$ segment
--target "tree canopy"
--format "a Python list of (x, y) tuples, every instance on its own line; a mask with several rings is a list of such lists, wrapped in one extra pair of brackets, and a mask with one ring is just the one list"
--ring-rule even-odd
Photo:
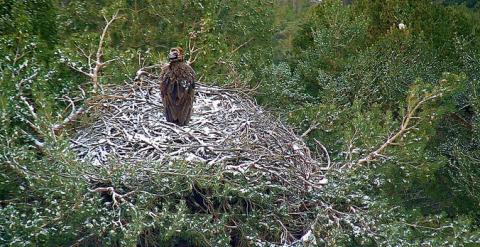
[[(213, 0), (113, 0), (91, 1), (69, 0), (0, 0), (0, 245), (23, 246), (287, 246), (475, 246), (480, 244), (480, 95), (480, 3), (475, 0), (352, 0), (293, 1)], [(138, 174), (133, 164), (118, 162), (118, 166), (98, 168), (79, 161), (70, 143), (76, 132), (98, 119), (99, 111), (90, 110), (103, 96), (103, 88), (131, 83), (140, 68), (165, 63), (168, 49), (176, 45), (185, 49), (200, 82), (242, 92), (294, 129), (308, 144), (313, 157), (329, 166), (324, 172), (328, 184), (302, 193), (263, 182), (253, 187), (242, 175), (225, 177), (221, 171), (207, 171), (204, 164), (192, 166), (186, 161), (151, 165), (157, 170), (145, 181), (128, 180), (124, 174)], [(123, 201), (118, 205), (113, 205), (113, 187)], [(132, 187), (145, 186), (144, 193), (134, 193)], [(293, 198), (300, 203), (294, 206), (283, 203)], [(199, 196), (208, 209), (195, 205)], [(98, 175), (98, 181), (84, 179), (92, 174)], [(185, 176), (163, 173), (174, 169)], [(112, 190), (96, 191), (100, 187)]]

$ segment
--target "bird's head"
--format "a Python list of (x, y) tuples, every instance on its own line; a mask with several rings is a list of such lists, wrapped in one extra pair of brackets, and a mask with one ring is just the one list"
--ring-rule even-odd
[(170, 62), (180, 62), (184, 61), (184, 57), (183, 50), (181, 47), (174, 47), (176, 48), (171, 48), (169, 53), (168, 58)]

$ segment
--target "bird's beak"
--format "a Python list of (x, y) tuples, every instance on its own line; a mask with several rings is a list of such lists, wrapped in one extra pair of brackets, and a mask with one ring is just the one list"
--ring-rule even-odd
[(171, 52), (170, 52), (168, 57), (170, 60), (175, 59), (179, 56), (175, 53)]

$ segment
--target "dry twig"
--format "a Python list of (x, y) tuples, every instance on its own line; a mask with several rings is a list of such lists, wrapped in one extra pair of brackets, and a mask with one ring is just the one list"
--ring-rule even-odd
[(89, 77), (93, 85), (93, 92), (97, 93), (100, 86), (99, 81), (99, 74), (102, 68), (112, 62), (118, 59), (116, 58), (105, 61), (103, 61), (103, 47), (105, 38), (108, 30), (110, 26), (114, 21), (118, 19), (118, 12), (116, 12), (109, 21), (104, 15), (104, 18), (106, 23), (101, 35), (100, 36), (98, 45), (97, 50), (95, 54), (95, 59), (92, 63), (93, 57), (93, 53), (87, 53), (82, 49), (77, 46), (77, 47), (81, 53), (87, 60), (88, 66), (89, 64), (88, 72), (84, 71), (81, 67), (78, 67), (74, 64), (68, 62), (68, 66), (77, 71)]
[(188, 51), (189, 57), (188, 61), (187, 59), (187, 64), (191, 65), (192, 64), (195, 62), (198, 56), (198, 52), (203, 48), (196, 48), (195, 41), (195, 40), (197, 37), (197, 32), (191, 32), (189, 38), (188, 44), (188, 48), (189, 52)]
[(374, 161), (380, 157), (384, 157), (385, 150), (389, 147), (393, 145), (397, 145), (397, 142), (406, 134), (415, 128), (415, 126), (412, 126), (411, 123), (413, 119), (419, 118), (415, 116), (418, 110), (426, 103), (442, 96), (442, 93), (435, 94), (426, 96), (411, 106), (409, 105), (405, 114), (402, 120), (399, 130), (395, 133), (390, 136), (380, 147), (370, 153), (366, 156), (358, 160), (356, 163), (360, 165)]

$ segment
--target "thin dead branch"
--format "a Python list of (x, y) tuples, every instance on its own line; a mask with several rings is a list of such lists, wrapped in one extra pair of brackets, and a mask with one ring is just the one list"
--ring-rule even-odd
[(93, 58), (93, 52), (88, 53), (83, 50), (78, 45), (77, 48), (81, 54), (87, 59), (87, 63), (89, 67), (88, 71), (84, 71), (84, 69), (71, 62), (67, 63), (68, 66), (76, 71), (81, 73), (89, 77), (92, 83), (93, 87), (93, 93), (98, 93), (100, 86), (99, 80), (101, 70), (107, 65), (118, 59), (114, 58), (106, 61), (103, 61), (104, 48), (105, 38), (107, 34), (108, 30), (111, 25), (115, 20), (119, 19), (118, 15), (118, 11), (108, 20), (104, 15), (104, 18), (106, 23), (104, 27), (100, 36), (98, 45), (97, 49), (95, 53), (95, 58)]
[(189, 50), (188, 55), (189, 53), (189, 59), (187, 60), (187, 64), (191, 65), (192, 64), (195, 62), (198, 56), (198, 52), (203, 49), (201, 48), (197, 48), (195, 39), (198, 37), (198, 32), (194, 31), (193, 31), (189, 33), (188, 50)]
[(31, 140), (34, 144), (39, 150), (43, 150), (45, 146), (43, 142), (42, 142), (34, 136), (33, 135), (29, 133), (24, 130), (21, 129), (20, 131)]
[(69, 124), (77, 120), (85, 111), (84, 107), (80, 107), (77, 109), (73, 106), (70, 114), (60, 123), (54, 124), (52, 127), (52, 132), (53, 130), (54, 134), (57, 134), (64, 128)]
[(126, 200), (125, 199), (137, 191), (131, 191), (123, 195), (119, 193), (117, 193), (113, 187), (99, 187), (94, 189), (89, 189), (89, 193), (90, 192), (104, 193), (105, 192), (112, 196), (112, 200), (114, 208), (115, 207), (117, 207)]
[(316, 122), (312, 124), (311, 124), (307, 130), (301, 135), (302, 138), (306, 137), (308, 134), (317, 129), (320, 124), (321, 123)]
[(113, 22), (118, 19), (118, 10), (112, 17), (109, 21), (104, 15), (104, 18), (106, 22), (106, 23), (99, 40), (98, 48), (96, 54), (95, 67), (91, 69), (91, 77), (93, 85), (94, 89), (93, 87), (94, 92), (97, 92), (99, 85), (99, 73), (102, 68), (106, 65), (116, 60), (117, 59), (113, 59), (102, 62), (103, 56), (103, 46), (105, 37), (108, 29)]
[[(93, 57), (93, 52), (88, 53), (83, 49), (77, 45), (76, 46), (80, 53), (87, 59), (87, 63), (89, 67), (88, 72), (85, 71), (81, 68), (70, 62), (66, 64), (71, 68), (89, 77), (92, 83), (93, 87), (93, 93), (97, 94), (100, 87), (99, 80), (99, 76), (101, 69), (113, 61), (117, 60), (117, 58), (111, 59), (103, 62), (103, 54), (105, 39), (108, 30), (112, 23), (119, 18), (118, 15), (118, 10), (109, 20), (104, 16), (105, 21), (106, 23), (104, 27), (100, 36), (98, 46), (95, 55), (95, 59), (92, 63)], [(51, 128), (54, 137), (56, 135), (63, 129), (68, 125), (77, 120), (80, 116), (86, 112), (86, 106), (75, 107), (75, 103), (72, 101), (70, 101), (71, 110), (70, 114), (58, 123), (54, 124)], [(81, 91), (82, 95), (81, 100), (86, 100), (86, 94), (84, 90), (79, 87)]]
[(232, 54), (236, 52), (243, 47), (253, 40), (254, 39), (253, 37), (251, 38), (234, 49), (232, 50), (230, 54)]
[(393, 134), (378, 148), (356, 162), (359, 165), (372, 162), (376, 160), (381, 157), (385, 157), (385, 150), (391, 146), (397, 145), (398, 141), (409, 132), (415, 129), (412, 125), (412, 120), (419, 119), (416, 115), (417, 111), (426, 103), (442, 96), (442, 93), (439, 93), (427, 96), (426, 96), (414, 104), (407, 107), (407, 111), (403, 117), (400, 127), (397, 132)]
[[(31, 127), (36, 134), (41, 134), (41, 127), (35, 123), (39, 121), (39, 119), (35, 109), (34, 107), (28, 100), (24, 94), (23, 87), (24, 89), (24, 84), (32, 80), (37, 77), (38, 73), (34, 71), (34, 73), (26, 78), (20, 80), (18, 84), (18, 91), (19, 97), (22, 102), (26, 107), (30, 116), (33, 120), (31, 120), (22, 116), (21, 119)], [(21, 132), (29, 139), (33, 142), (36, 147), (40, 150), (44, 148), (44, 143), (32, 134), (22, 129)]]
[(319, 146), (320, 146), (324, 153), (327, 161), (327, 167), (326, 165), (325, 169), (328, 170), (331, 168), (331, 161), (330, 156), (327, 149), (326, 148), (322, 143), (315, 139), (316, 144)]

